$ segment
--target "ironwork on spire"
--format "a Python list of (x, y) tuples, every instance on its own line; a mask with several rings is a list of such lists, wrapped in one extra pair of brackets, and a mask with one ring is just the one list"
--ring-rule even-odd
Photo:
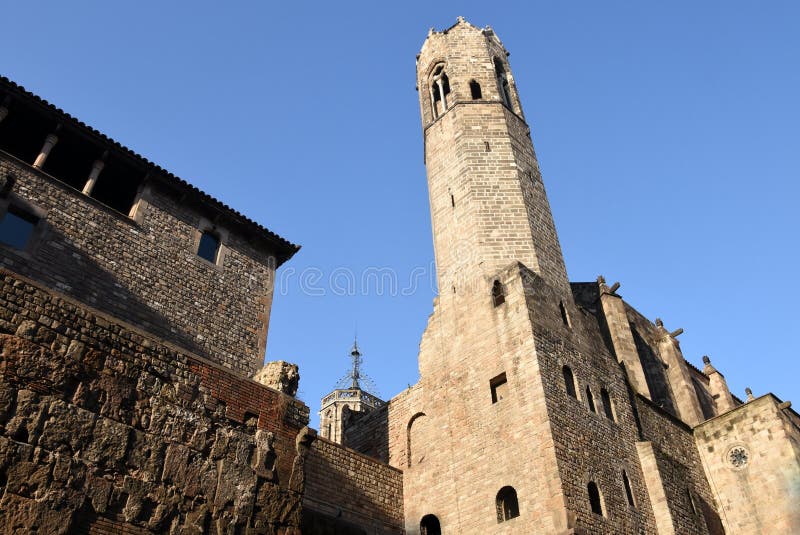
[(351, 365), (347, 374), (338, 381), (336, 388), (343, 389), (366, 391), (373, 393), (377, 390), (375, 385), (371, 379), (363, 372), (363, 357), (356, 338), (349, 353), (351, 361)]
[(362, 356), (358, 348), (357, 341), (355, 339), (350, 354), (352, 361), (352, 368), (350, 373), (351, 383), (351, 388), (356, 389), (360, 389), (359, 380), (361, 376), (361, 372)]

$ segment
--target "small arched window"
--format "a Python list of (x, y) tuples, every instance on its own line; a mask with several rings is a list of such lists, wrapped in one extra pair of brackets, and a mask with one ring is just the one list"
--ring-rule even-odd
[(496, 499), (496, 506), (498, 523), (512, 519), (519, 516), (519, 509), (516, 491), (512, 486), (506, 486), (499, 490)]
[(628, 504), (632, 507), (635, 507), (635, 503), (631, 486), (629, 480), (625, 471), (623, 470), (622, 474), (622, 478)]
[(448, 107), (447, 96), (450, 92), (449, 80), (444, 70), (444, 64), (439, 64), (434, 69), (431, 80), (430, 89), (433, 117), (438, 118)]
[(596, 413), (596, 408), (593, 397), (592, 393), (589, 386), (587, 384), (586, 391), (586, 398), (588, 406), (591, 412)]
[(427, 422), (425, 413), (420, 412), (411, 417), (407, 426), (407, 466), (410, 467), (414, 464), (418, 464), (424, 460), (425, 452), (423, 445), (426, 438), (425, 433), (425, 425)]
[(215, 234), (209, 231), (204, 231), (201, 236), (198, 246), (197, 255), (206, 260), (212, 263), (216, 263), (220, 246), (220, 238)]
[(568, 395), (576, 399), (577, 399), (577, 391), (575, 383), (574, 375), (570, 367), (565, 365), (562, 369), (566, 391)]
[(613, 410), (612, 402), (609, 393), (606, 388), (601, 388), (601, 398), (605, 415), (607, 418), (613, 421), (616, 421)]
[(604, 516), (603, 502), (602, 497), (598, 488), (595, 482), (590, 481), (587, 486), (590, 504), (592, 512), (599, 515)]
[(499, 58), (494, 58), (495, 69), (496, 73), (498, 88), (504, 104), (509, 108), (512, 108), (510, 93), (507, 74), (502, 62)]
[(441, 535), (441, 529), (440, 524), (438, 519), (435, 515), (429, 514), (424, 516), (421, 520), (420, 525), (420, 535)]
[(497, 307), (505, 302), (505, 290), (503, 284), (499, 280), (495, 280), (492, 287), (492, 300), (493, 306)]
[(478, 100), (482, 99), (482, 93), (480, 84), (476, 80), (471, 80), (469, 84), (470, 88), (471, 96), (472, 100)]

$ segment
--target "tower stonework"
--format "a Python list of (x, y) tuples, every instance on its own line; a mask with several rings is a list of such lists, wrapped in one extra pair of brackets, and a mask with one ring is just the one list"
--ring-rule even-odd
[[(570, 284), (517, 87), (503, 45), (491, 28), (477, 28), (460, 18), (452, 28), (430, 32), (417, 58), (417, 75), (439, 292), (419, 347), (419, 382), (368, 414), (342, 425), (346, 445), (403, 470), (405, 530), (409, 534), (437, 535), (441, 533), (681, 534), (762, 533), (771, 514), (784, 533), (800, 529), (800, 515), (790, 501), (800, 484), (798, 457), (790, 445), (800, 443), (800, 417), (787, 404), (770, 395), (745, 404), (730, 393), (724, 379), (707, 358), (702, 371), (685, 360), (677, 340), (683, 329), (666, 328), (662, 320), (649, 321), (621, 297), (618, 283), (608, 285), (602, 276), (592, 282)], [(775, 443), (762, 439), (765, 429), (773, 431)]]
[(503, 45), (491, 30), (479, 30), (464, 22), (445, 32), (431, 33), (417, 59), (417, 80), (424, 134), (425, 153), (439, 288), (442, 293), (477, 284), (480, 276), (491, 276), (512, 262), (521, 262), (566, 296), (569, 292), (565, 267), (531, 139)]

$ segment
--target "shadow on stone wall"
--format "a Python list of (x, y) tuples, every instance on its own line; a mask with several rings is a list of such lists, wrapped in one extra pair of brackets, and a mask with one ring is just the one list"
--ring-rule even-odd
[(33, 261), (17, 254), (7, 248), (3, 250), (2, 266), (72, 297), (99, 311), (143, 330), (158, 338), (177, 345), (193, 353), (213, 359), (204, 348), (195, 341), (192, 335), (183, 331), (163, 314), (132, 292), (112, 273), (102, 267), (75, 245), (62, 233), (51, 227), (47, 231), (40, 245), (33, 253)]
[[(296, 457), (295, 440), (301, 422), (288, 423), (291, 401), (281, 394), (170, 349), (136, 333), (102, 319), (73, 302), (54, 295), (7, 274), (0, 274), (0, 501), (0, 524), (7, 533), (90, 533), (204, 533), (207, 525), (219, 533), (237, 532), (298, 534), (302, 495), (286, 487)], [(258, 419), (234, 419), (217, 391), (222, 384), (235, 387), (241, 383), (260, 391), (262, 398), (245, 389), (241, 395), (259, 403)]]
[(314, 444), (307, 458), (303, 521), (303, 533), (318, 535), (359, 535), (363, 534), (394, 535), (403, 534), (402, 473), (379, 462), (360, 455), (332, 442), (319, 438)]

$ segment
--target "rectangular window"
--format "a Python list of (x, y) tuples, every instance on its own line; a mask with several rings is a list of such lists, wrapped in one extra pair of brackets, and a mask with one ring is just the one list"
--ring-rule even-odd
[(216, 263), (220, 244), (219, 238), (207, 231), (201, 235), (197, 253), (200, 257), (212, 263)]
[(508, 388), (506, 374), (502, 373), (490, 381), (490, 387), (491, 391), (492, 403), (496, 403), (506, 397), (508, 393)]
[(0, 221), (0, 242), (20, 250), (24, 250), (29, 242), (39, 218), (13, 206), (9, 206), (8, 210), (4, 217)]

